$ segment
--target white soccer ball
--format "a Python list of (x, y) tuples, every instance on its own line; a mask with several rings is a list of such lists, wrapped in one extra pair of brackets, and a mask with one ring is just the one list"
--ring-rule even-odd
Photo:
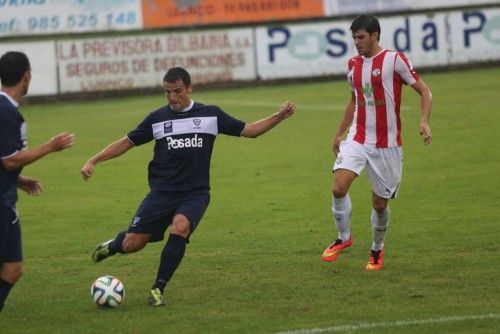
[(94, 282), (91, 287), (91, 294), (96, 305), (100, 307), (109, 308), (114, 308), (119, 306), (123, 301), (125, 296), (125, 292), (124, 287), (121, 281), (117, 278), (113, 276), (108, 275), (97, 278)]

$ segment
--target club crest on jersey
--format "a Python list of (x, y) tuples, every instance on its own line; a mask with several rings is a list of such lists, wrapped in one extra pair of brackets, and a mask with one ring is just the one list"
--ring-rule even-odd
[(193, 122), (195, 126), (194, 129), (201, 129), (200, 125), (201, 123), (201, 119), (193, 119)]
[(377, 68), (373, 70), (372, 73), (373, 76), (376, 77), (380, 76), (381, 72), (382, 71), (378, 68)]
[(168, 122), (164, 122), (164, 133), (169, 133), (173, 132), (173, 123), (170, 121), (166, 121)]

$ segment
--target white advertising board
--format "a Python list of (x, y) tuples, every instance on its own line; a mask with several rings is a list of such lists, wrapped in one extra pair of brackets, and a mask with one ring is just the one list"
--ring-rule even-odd
[[(429, 67), (492, 60), (500, 60), (500, 8), (445, 12), (433, 15), (422, 14), (381, 18), (381, 45), (388, 49), (403, 51), (409, 58), (415, 67)], [(306, 77), (339, 74), (345, 73), (348, 59), (356, 54), (349, 29), (351, 21), (341, 21), (333, 20), (327, 23), (293, 24), (289, 25), (260, 27), (256, 29), (257, 67), (259, 77), (265, 80), (295, 77)]]
[(461, 64), (469, 62), (474, 62), (496, 60), (500, 60), (500, 8), (486, 10), (472, 10), (464, 12), (454, 12), (449, 15), (449, 21), (453, 28), (450, 33), (451, 41), (449, 58), (451, 64)]
[(60, 93), (142, 88), (161, 86), (163, 76), (170, 67), (181, 66), (189, 70), (194, 84), (217, 82), (256, 80), (253, 50), (252, 28), (244, 29), (209, 31), (186, 33), (152, 34), (110, 38), (92, 38), (62, 41), (57, 41), (57, 57), (60, 79)]
[(94, 0), (34, 0), (26, 1), (0, 0), (0, 37), (23, 35), (55, 34), (115, 30), (129, 30), (142, 28), (142, 9), (140, 0), (112, 0), (108, 1)]
[(57, 80), (57, 75), (55, 49), (55, 45), (54, 41), (40, 41), (42, 42), (19, 43), (0, 43), (0, 55), (2, 55), (8, 51), (17, 51), (24, 52), (28, 57), (30, 61), (32, 77), (28, 94), (31, 95), (55, 95), (58, 93)]
[[(296, 24), (250, 28), (188, 32), (146, 34), (109, 38), (84, 38), (72, 40), (0, 43), (0, 53), (10, 50), (25, 52), (30, 59), (32, 67), (32, 82), (29, 95), (54, 95), (68, 93), (108, 91), (112, 90), (160, 87), (163, 76), (170, 66), (183, 66), (190, 71), (194, 84), (201, 84), (238, 81), (269, 80), (284, 78), (302, 78), (341, 74), (345, 73), (348, 59), (356, 54), (349, 29), (351, 22), (346, 20), (333, 20), (329, 22)], [(500, 61), (500, 8), (458, 10), (430, 15), (422, 14), (381, 18), (381, 46), (405, 52), (416, 68), (466, 64), (489, 61)]]

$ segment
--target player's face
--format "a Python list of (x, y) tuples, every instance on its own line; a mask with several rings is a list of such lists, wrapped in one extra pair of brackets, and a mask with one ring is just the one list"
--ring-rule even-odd
[(375, 32), (371, 34), (363, 29), (355, 31), (352, 35), (354, 42), (355, 47), (356, 47), (358, 54), (367, 57), (375, 56), (372, 54), (376, 48), (375, 47), (378, 43), (378, 34), (379, 33)]
[(182, 111), (186, 107), (190, 105), (191, 99), (190, 95), (192, 91), (192, 86), (186, 87), (182, 80), (178, 79), (175, 83), (165, 82), (163, 83), (167, 99), (172, 109), (177, 112)]

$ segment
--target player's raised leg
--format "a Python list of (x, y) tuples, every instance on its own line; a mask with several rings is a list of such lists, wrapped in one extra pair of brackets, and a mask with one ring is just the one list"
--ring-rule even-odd
[(338, 236), (334, 243), (325, 249), (322, 255), (322, 259), (328, 262), (335, 261), (340, 254), (342, 250), (352, 245), (353, 241), (350, 229), (350, 225), (352, 210), (352, 204), (348, 192), (350, 186), (358, 174), (346, 169), (337, 169), (335, 173), (333, 188), (333, 197), (332, 210), (333, 216), (338, 232)]
[(113, 239), (104, 242), (98, 245), (94, 251), (92, 258), (94, 262), (99, 262), (117, 253), (121, 253), (123, 254), (136, 252), (140, 250), (145, 247), (151, 238), (151, 234), (133, 233), (129, 233), (122, 231)]
[(92, 260), (95, 262), (99, 262), (119, 252), (123, 254), (122, 244), (126, 234), (126, 231), (122, 231), (117, 234), (115, 238), (101, 243), (96, 247), (92, 255)]

